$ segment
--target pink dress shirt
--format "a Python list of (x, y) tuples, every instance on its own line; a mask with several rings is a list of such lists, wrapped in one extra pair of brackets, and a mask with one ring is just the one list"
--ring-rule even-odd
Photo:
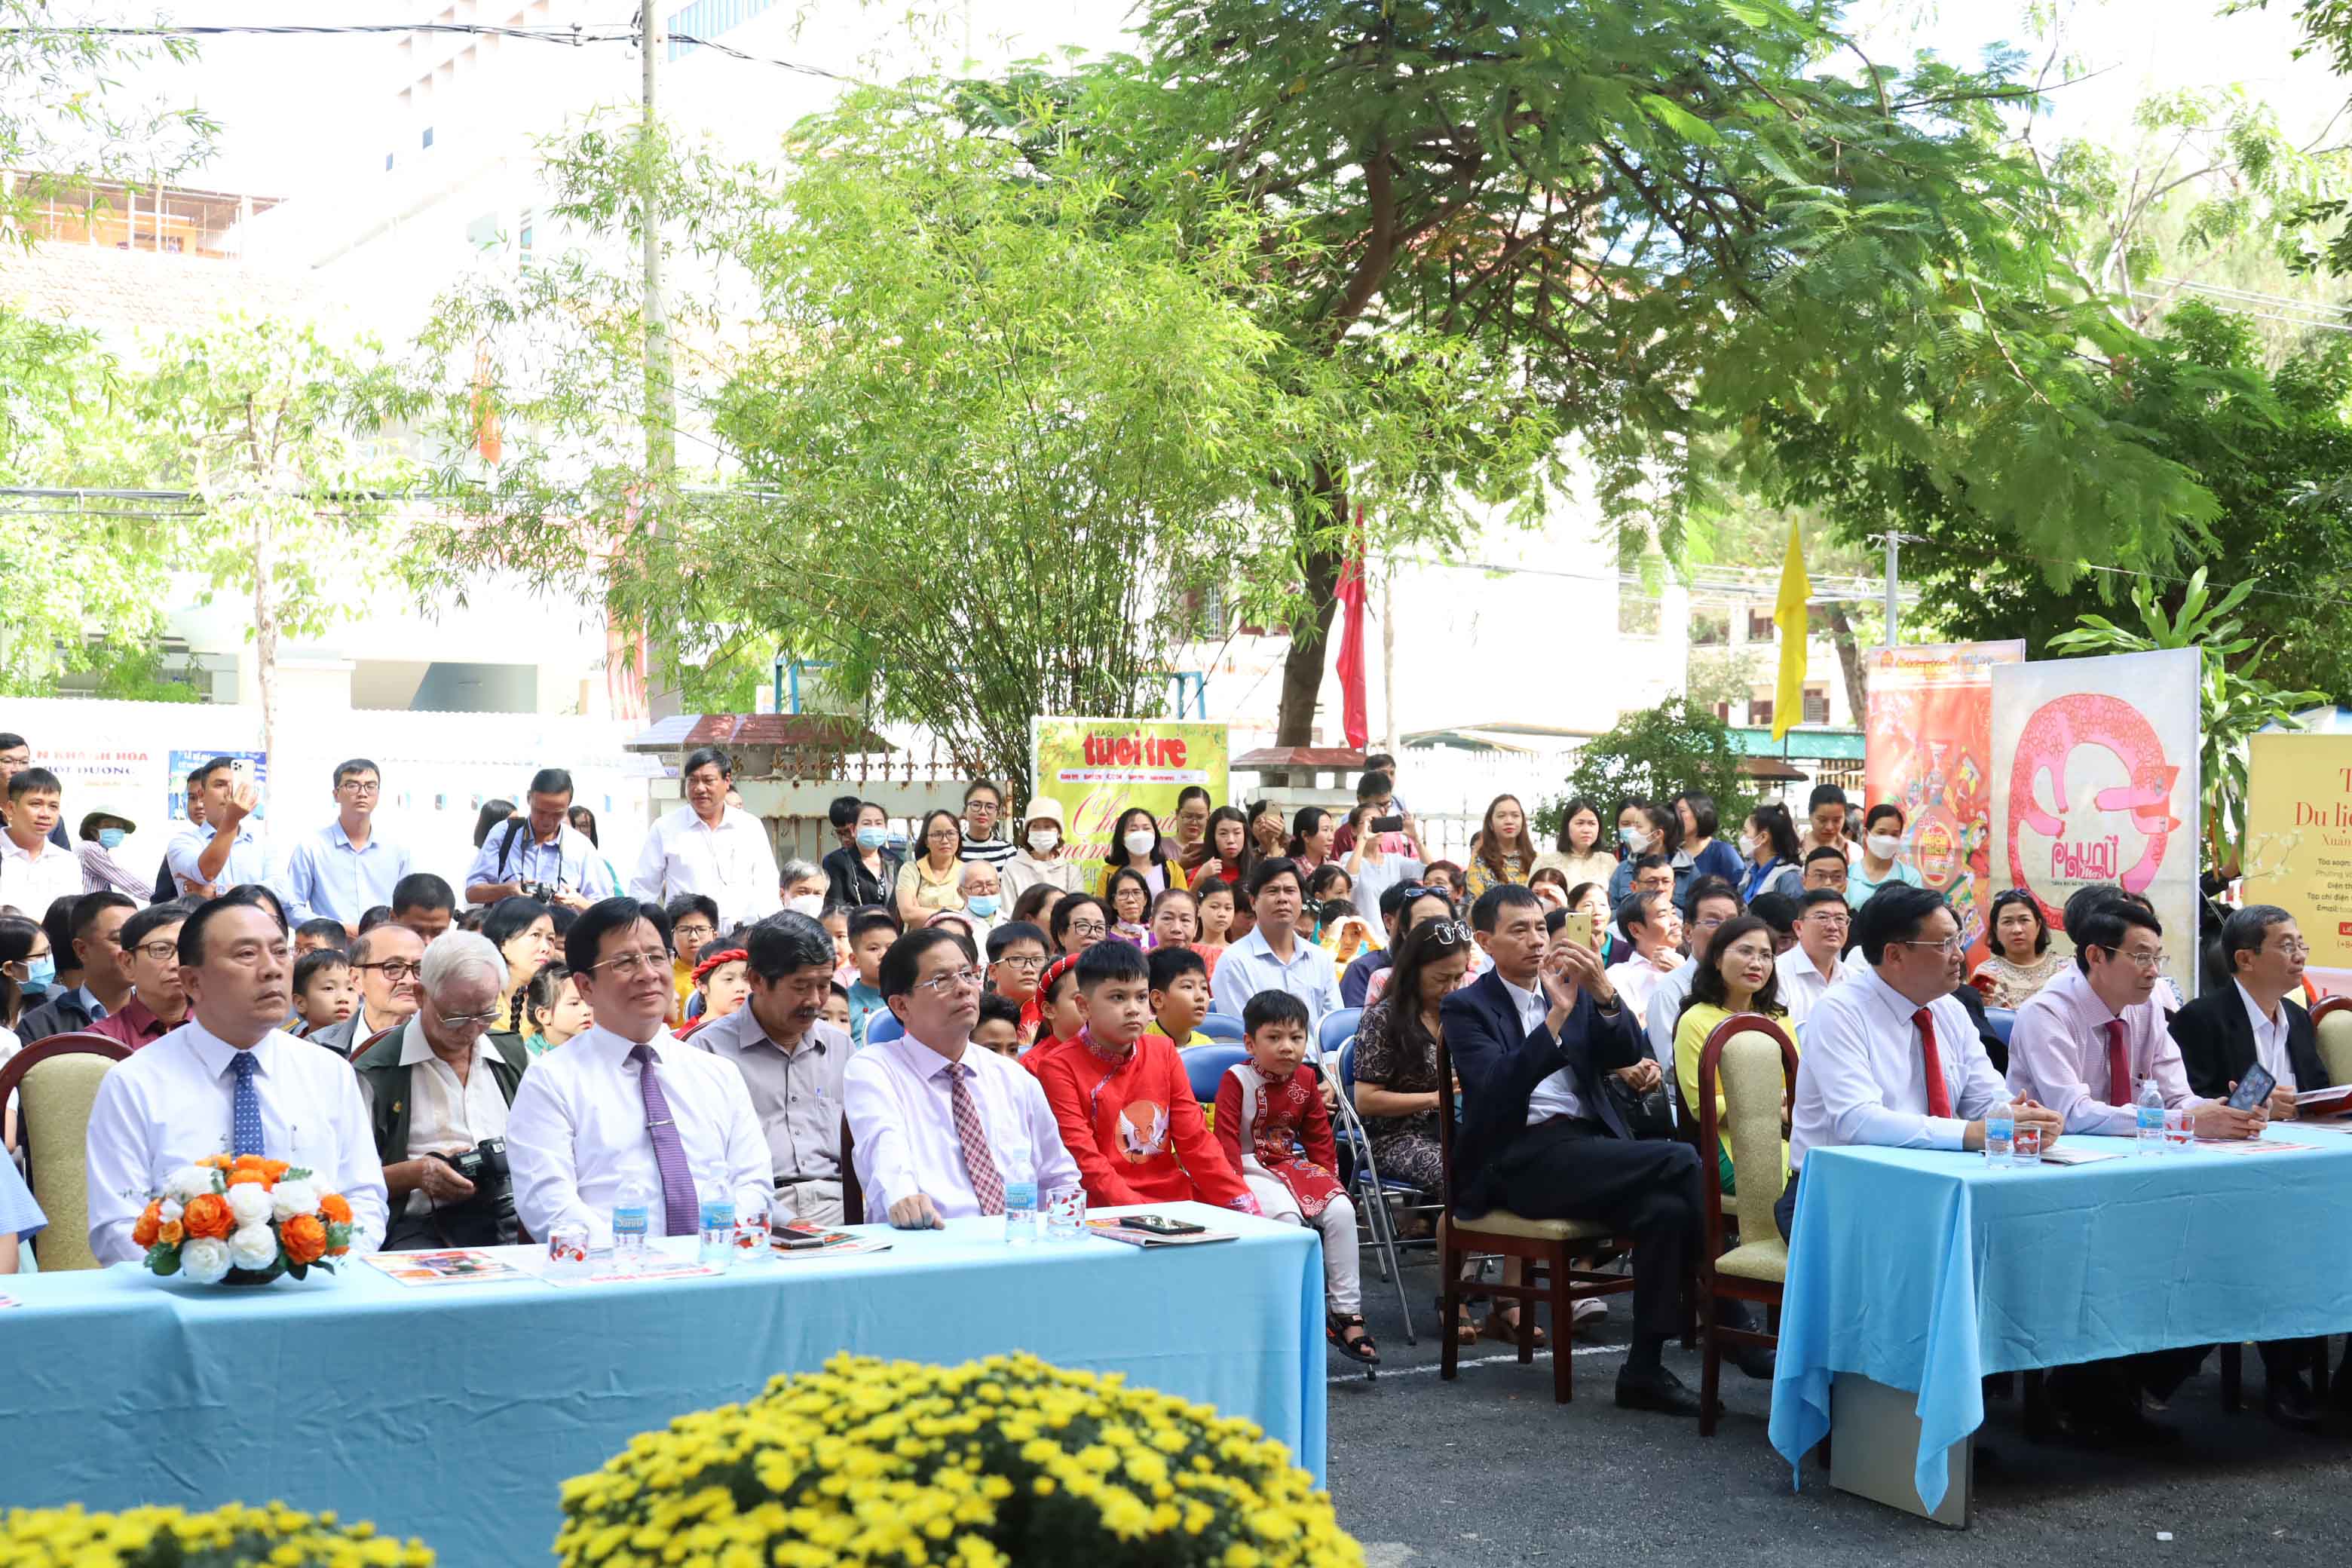
[[(2161, 1007), (2154, 998), (2115, 1014), (2099, 999), (2081, 968), (2071, 965), (2018, 1008), (2011, 1036), (2008, 1087), (2013, 1095), (2029, 1095), (2062, 1117), (2065, 1132), (2127, 1136), (2136, 1132), (2137, 1111), (2131, 1101), (2141, 1078), (2153, 1074), (2168, 1110), (2199, 1104), (2189, 1084), (2179, 1050), (2168, 1033)], [(2131, 1081), (2118, 1089), (2110, 1084), (2107, 1023), (2119, 1016), (2125, 1023)]]

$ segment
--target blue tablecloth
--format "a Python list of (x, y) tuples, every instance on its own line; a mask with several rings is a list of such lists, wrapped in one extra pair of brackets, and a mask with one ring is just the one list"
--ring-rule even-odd
[[(2352, 1330), (2352, 1134), (2285, 1123), (2269, 1130), (2270, 1140), (2315, 1145), (2306, 1151), (2233, 1155), (2205, 1147), (2169, 1155), (2138, 1154), (2077, 1167), (1993, 1168), (1979, 1154), (1872, 1148), (1818, 1148), (1808, 1153), (1790, 1251), (1769, 1431), (1774, 1447), (1794, 1465), (1829, 1432), (1832, 1377), (1847, 1371), (1918, 1395), (1917, 1493), (1931, 1510), (1946, 1490), (1946, 1451), (1982, 1424), (1981, 1376), (2204, 1343), (2294, 1338)], [(2066, 1146), (2133, 1151), (2131, 1141), (2069, 1136)]]
[(1243, 1234), (1235, 1242), (1147, 1251), (1097, 1238), (1013, 1249), (960, 1223), (946, 1232), (898, 1233), (888, 1253), (761, 1263), (717, 1277), (556, 1289), (537, 1280), (406, 1289), (367, 1266), (252, 1289), (198, 1289), (121, 1268), (0, 1280), (21, 1305), (0, 1312), (0, 1507), (284, 1500), (425, 1538), (449, 1568), (546, 1561), (560, 1521), (559, 1487), (678, 1415), (755, 1395), (773, 1373), (813, 1369), (839, 1351), (946, 1363), (1023, 1348), (1061, 1365), (1105, 1372), (1256, 1421), (1323, 1480), (1327, 1383), (1320, 1241), (1314, 1231), (1185, 1204), (1151, 1206)]

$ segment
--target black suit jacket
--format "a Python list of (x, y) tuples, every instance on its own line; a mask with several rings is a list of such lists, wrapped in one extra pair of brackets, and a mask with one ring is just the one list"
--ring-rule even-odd
[(1630, 1009), (1621, 1003), (1613, 1014), (1603, 1016), (1589, 993), (1582, 994), (1559, 1037), (1541, 1023), (1531, 1032), (1522, 1026), (1517, 1006), (1496, 973), (1491, 969), (1472, 984), (1445, 997), (1441, 1007), (1442, 1028), (1453, 1068), (1462, 1084), (1463, 1110), (1453, 1161), (1453, 1208), (1469, 1218), (1496, 1207), (1491, 1170), (1494, 1162), (1526, 1129), (1530, 1098), (1538, 1083), (1564, 1068), (1571, 1073), (1577, 1094), (1589, 1115), (1597, 1116), (1618, 1137), (1629, 1136), (1620, 1113), (1601, 1088), (1601, 1074), (1636, 1064), (1646, 1056), (1645, 1042)]
[[(2256, 1061), (2256, 1047), (2243, 1001), (2234, 982), (2192, 1001), (2171, 1019), (2170, 1031), (2180, 1050), (2191, 1089), (2202, 1098), (2226, 1097), (2232, 1083), (2242, 1080)], [(2330, 1081), (2317, 1046), (2315, 1026), (2306, 1009), (2290, 1001), (2281, 1003), (2286, 1014), (2288, 1055), (2299, 1089), (2326, 1087)]]

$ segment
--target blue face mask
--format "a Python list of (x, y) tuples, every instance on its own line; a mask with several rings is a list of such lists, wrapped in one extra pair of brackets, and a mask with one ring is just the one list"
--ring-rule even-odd
[(26, 960), (26, 982), (28, 985), (45, 989), (54, 983), (57, 973), (53, 955), (44, 953), (41, 957)]
[(982, 919), (992, 919), (997, 912), (1000, 906), (1000, 898), (995, 895), (973, 895), (967, 900), (967, 908), (971, 913)]
[(98, 840), (102, 847), (110, 850), (121, 846), (125, 837), (124, 830), (115, 827), (101, 827), (98, 833)]
[(887, 845), (888, 838), (887, 827), (877, 826), (860, 826), (856, 832), (856, 841), (862, 849), (879, 849)]

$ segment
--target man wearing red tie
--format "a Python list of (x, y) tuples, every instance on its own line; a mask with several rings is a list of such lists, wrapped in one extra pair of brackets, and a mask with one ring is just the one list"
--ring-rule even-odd
[[(2143, 1080), (2153, 1079), (2168, 1110), (2188, 1110), (2201, 1140), (2241, 1140), (2259, 1136), (2268, 1118), (2263, 1109), (2239, 1112), (2221, 1100), (2197, 1098), (2153, 990), (2166, 961), (2161, 923), (2147, 910), (2113, 892), (2104, 899), (2081, 895), (2070, 901), (2068, 929), (2076, 944), (2075, 963), (2019, 1008), (2011, 1036), (2009, 1089), (2047, 1105), (2070, 1132), (2131, 1137), (2137, 1129), (2136, 1092)], [(2172, 1441), (2178, 1435), (2147, 1420), (2139, 1405), (2143, 1392), (2160, 1405), (2203, 1363), (2205, 1347), (2190, 1347), (2054, 1370), (2049, 1385), (2056, 1422), (2072, 1436), (2096, 1440)], [(2319, 1426), (2316, 1406), (2301, 1373), (2308, 1352), (2301, 1342), (2265, 1346), (2267, 1410), (2281, 1424), (2306, 1431)]]
[[(1855, 915), (1855, 937), (1865, 965), (1823, 993), (1807, 1024), (1791, 1116), (1791, 1178), (1775, 1210), (1784, 1237), (1792, 1229), (1803, 1163), (1810, 1149), (1819, 1146), (1867, 1145), (1975, 1151), (1983, 1148), (1986, 1114), (2011, 1099), (2000, 1076), (1991, 1066), (1966, 1009), (1951, 994), (1949, 958), (1960, 938), (1957, 921), (1938, 892), (1889, 883)], [(2041, 1126), (2046, 1142), (2060, 1131), (2058, 1116), (2029, 1100), (2011, 1107), (2020, 1126)]]

